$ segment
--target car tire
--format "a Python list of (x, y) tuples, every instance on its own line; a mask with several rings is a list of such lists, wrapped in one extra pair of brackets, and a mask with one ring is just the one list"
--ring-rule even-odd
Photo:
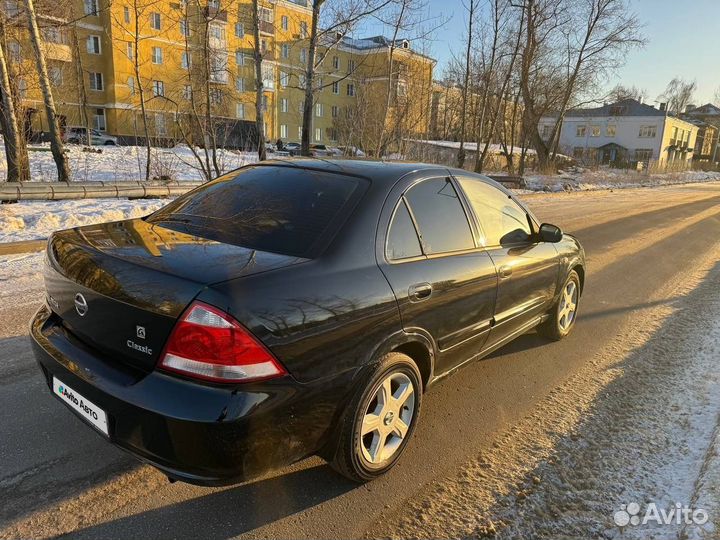
[(555, 304), (549, 313), (549, 318), (539, 326), (538, 330), (540, 334), (554, 341), (559, 341), (569, 334), (572, 330), (576, 321), (579, 305), (581, 287), (579, 275), (574, 269), (568, 275), (563, 285), (559, 299)]
[[(382, 475), (395, 465), (408, 444), (418, 420), (422, 396), (422, 379), (417, 366), (411, 358), (404, 354), (395, 352), (386, 355), (374, 366), (366, 377), (366, 382), (350, 401), (338, 424), (334, 456), (330, 464), (337, 472), (358, 483), (367, 482)], [(393, 396), (390, 401), (386, 397), (388, 393)]]
[(104, 143), (105, 146), (115, 146), (115, 142), (110, 140), (109, 140)]

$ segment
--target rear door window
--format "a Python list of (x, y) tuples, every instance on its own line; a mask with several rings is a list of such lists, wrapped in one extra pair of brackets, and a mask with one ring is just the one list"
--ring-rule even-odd
[(219, 178), (179, 198), (150, 216), (147, 221), (216, 241), (270, 252), (311, 258), (317, 245), (339, 226), (364, 191), (367, 182), (359, 178), (319, 171), (287, 167), (258, 166), (246, 168)]
[(422, 255), (422, 250), (418, 236), (405, 202), (401, 198), (391, 222), (388, 235), (386, 252), (388, 260), (398, 260), (416, 257)]
[(474, 241), (470, 226), (459, 198), (451, 182), (444, 177), (425, 180), (414, 186), (406, 193), (405, 197), (409, 205), (418, 227), (423, 249), (426, 254), (447, 253), (475, 248)]

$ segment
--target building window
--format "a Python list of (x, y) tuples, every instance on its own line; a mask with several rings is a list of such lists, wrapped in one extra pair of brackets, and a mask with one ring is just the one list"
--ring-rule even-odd
[(285, 43), (284, 42), (281, 46), (281, 54), (282, 58), (286, 59), (289, 58), (290, 52), (290, 48), (289, 44)]
[(332, 63), (333, 69), (337, 70), (340, 69), (340, 60), (338, 56), (333, 56)]
[(287, 113), (289, 108), (288, 98), (281, 98), (280, 101), (280, 111), (283, 113)]
[(315, 128), (315, 139), (314, 137), (315, 142), (320, 142), (322, 137), (322, 132), (321, 128)]
[(62, 69), (56, 66), (51, 66), (48, 73), (51, 84), (56, 87), (62, 85), (63, 81), (63, 74)]
[(100, 36), (94, 35), (89, 35), (86, 42), (87, 51), (89, 54), (93, 54), (97, 55), (101, 54), (101, 41)]
[(646, 162), (653, 158), (653, 149), (635, 149), (635, 159), (638, 161)]
[(355, 89), (354, 84), (350, 83), (348, 83), (347, 86), (347, 95), (350, 96), (355, 96)]
[(542, 128), (542, 137), (545, 141), (546, 140), (550, 137), (551, 130), (551, 126), (549, 125), (543, 125)]
[(129, 24), (131, 19), (130, 18), (130, 10), (128, 6), (124, 6), (123, 10), (124, 18), (124, 22), (127, 24)]
[(288, 31), (289, 25), (289, 21), (287, 16), (285, 15), (284, 14), (281, 18), (281, 26), (283, 31)]
[(336, 128), (329, 128), (327, 131), (327, 135), (330, 140), (333, 141), (337, 141), (337, 132)]
[(335, 94), (339, 94), (340, 92), (340, 85), (338, 81), (336, 81), (332, 83), (332, 93)]
[(584, 125), (579, 125), (577, 126), (576, 127), (576, 137), (583, 138), (586, 136), (586, 126)]
[(246, 63), (246, 55), (241, 51), (236, 51), (235, 55), (236, 63), (239, 66), (244, 66)]
[(151, 28), (155, 30), (161, 30), (161, 17), (160, 13), (154, 12), (150, 14), (150, 20)]
[(300, 62), (304, 64), (307, 62), (307, 49), (304, 48), (300, 50)]
[(211, 88), (210, 91), (209, 95), (211, 104), (218, 105), (222, 104), (223, 98), (223, 93), (221, 89), (217, 88)]
[(318, 117), (323, 117), (324, 108), (322, 103), (316, 103), (315, 106), (315, 116)]
[(356, 64), (355, 60), (349, 60), (348, 63), (348, 73), (350, 73), (354, 72), (356, 68)]
[(591, 126), (591, 137), (599, 137), (601, 134), (601, 130), (600, 126)]
[(407, 83), (404, 81), (397, 81), (396, 88), (396, 96), (402, 98), (406, 97), (407, 95)]
[(288, 137), (288, 126), (285, 124), (281, 124), (280, 127), (280, 138), (285, 139), (289, 138)]
[(181, 65), (182, 69), (189, 69), (191, 63), (190, 56), (189, 52), (185, 51), (182, 53), (181, 60)]
[(642, 126), (639, 131), (639, 138), (655, 138), (657, 134), (657, 126)]
[(59, 44), (65, 44), (66, 42), (63, 32), (60, 28), (56, 27), (47, 27), (41, 29), (43, 39), (47, 42)]
[(235, 27), (235, 36), (239, 38), (240, 38), (244, 37), (245, 33), (244, 24), (240, 22), (236, 22)]
[(298, 126), (298, 139), (302, 140), (302, 126)]
[(97, 16), (99, 11), (98, 8), (98, 4), (97, 0), (84, 0), (84, 10), (86, 15)]
[(155, 64), (162, 64), (163, 62), (163, 53), (161, 48), (159, 47), (152, 47), (152, 63)]
[(280, 71), (279, 76), (280, 86), (284, 88), (288, 86), (289, 82), (289, 74), (283, 71)]
[(213, 24), (209, 28), (210, 37), (217, 41), (225, 41), (225, 31), (224, 27), (217, 24)]
[(153, 82), (153, 95), (156, 96), (161, 97), (165, 95), (164, 88), (164, 82), (162, 81), (156, 80), (154, 81)]
[(180, 31), (181, 35), (185, 37), (189, 37), (191, 35), (190, 30), (189, 24), (187, 20), (188, 19), (184, 19), (180, 21)]
[(300, 38), (303, 39), (307, 38), (308, 33), (307, 30), (307, 22), (305, 21), (301, 21), (300, 24)]
[(154, 117), (154, 121), (155, 125), (156, 135), (165, 136), (167, 132), (165, 117), (162, 113), (155, 113)]
[(236, 117), (239, 119), (244, 119), (245, 117), (245, 104), (243, 103), (236, 103)]
[(89, 85), (91, 90), (102, 91), (103, 89), (103, 77), (102, 73), (94, 72), (89, 72)]
[(240, 92), (244, 92), (245, 90), (245, 79), (241, 77), (237, 77), (235, 81), (235, 86), (237, 91)]
[(20, 44), (16, 41), (10, 41), (8, 45), (9, 55), (10, 59), (14, 62), (21, 62), (21, 48)]
[(188, 101), (192, 100), (192, 86), (190, 85), (184, 85), (183, 90), (183, 98)]
[(127, 80), (127, 87), (128, 85), (130, 95), (134, 95), (135, 93), (135, 81), (134, 79), (131, 75)]
[(24, 78), (20, 78), (18, 81), (18, 91), (19, 97), (23, 99), (26, 98), (27, 94), (27, 82)]
[(608, 125), (606, 129), (606, 136), (609, 137), (615, 137), (616, 135), (616, 126), (614, 125)]
[(339, 107), (335, 105), (334, 104), (331, 108), (331, 114), (333, 118), (337, 118), (339, 115)]
[(133, 44), (131, 43), (127, 43), (126, 48), (126, 54), (129, 60), (133, 60), (134, 57), (133, 52)]
[(104, 109), (99, 108), (95, 110), (95, 113), (93, 119), (94, 128), (99, 131), (106, 131), (106, 120), (105, 113)]

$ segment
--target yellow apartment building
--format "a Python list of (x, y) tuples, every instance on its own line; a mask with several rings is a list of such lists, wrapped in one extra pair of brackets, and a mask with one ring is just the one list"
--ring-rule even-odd
[[(37, 6), (57, 110), (64, 125), (88, 125), (128, 143), (145, 140), (144, 107), (148, 134), (156, 145), (188, 140), (198, 143), (212, 131), (219, 146), (250, 147), (255, 139), (255, 76), (252, 4), (249, 0), (62, 0)], [(316, 71), (311, 138), (314, 143), (355, 145), (368, 149), (382, 143), (385, 149), (393, 149), (406, 137), (423, 136), (428, 132), (434, 60), (414, 50), (406, 39), (393, 43), (382, 37), (359, 39), (323, 34), (317, 57), (323, 61)], [(307, 0), (274, 0), (260, 4), (264, 126), (267, 140), (299, 141), (311, 15)], [(48, 130), (21, 5), (11, 0), (5, 3), (5, 41), (14, 83), (23, 107), (28, 131), (36, 134)]]

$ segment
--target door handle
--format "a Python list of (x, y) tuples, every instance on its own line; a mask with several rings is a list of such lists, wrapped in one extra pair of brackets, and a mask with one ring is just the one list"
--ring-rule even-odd
[(500, 279), (504, 279), (509, 277), (511, 276), (513, 271), (511, 266), (507, 265), (503, 265), (499, 267), (498, 272)]
[(432, 293), (432, 285), (426, 282), (415, 284), (410, 286), (408, 290), (408, 295), (411, 301), (421, 301), (426, 299), (430, 297)]

